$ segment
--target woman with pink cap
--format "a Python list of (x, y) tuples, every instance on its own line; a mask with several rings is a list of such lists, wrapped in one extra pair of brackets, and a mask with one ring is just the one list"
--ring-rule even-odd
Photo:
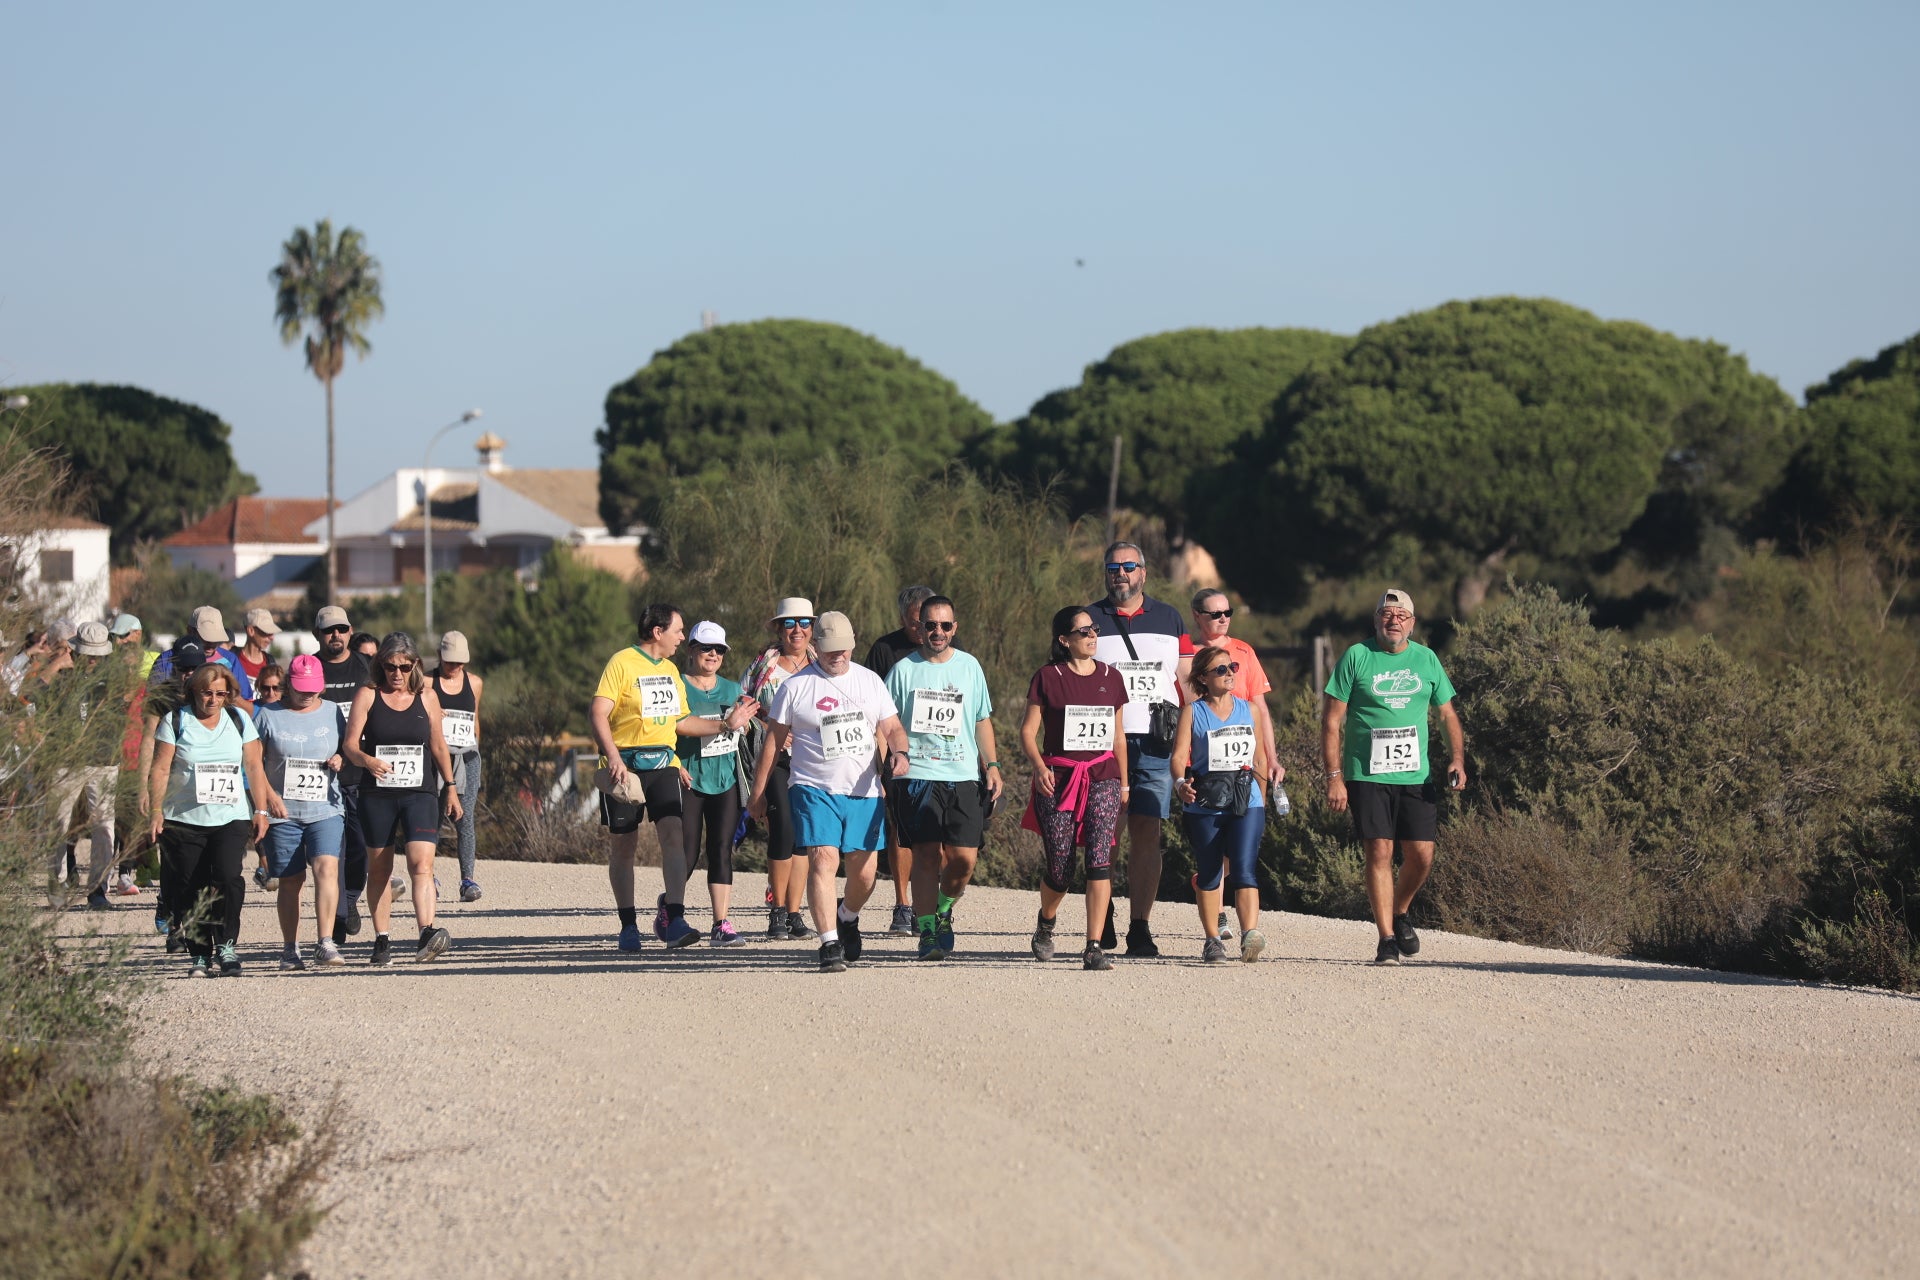
[(344, 961), (331, 935), (339, 891), (338, 867), (344, 839), (345, 813), (339, 777), (346, 724), (345, 705), (321, 698), (326, 680), (318, 657), (300, 654), (291, 660), (280, 702), (259, 704), (253, 717), (262, 745), (267, 787), (264, 803), (270, 822), (260, 847), (269, 875), (278, 879), (278, 916), (283, 939), (282, 970), (307, 968), (298, 944), (300, 893), (310, 865), (314, 874), (316, 940), (315, 963), (330, 967)]

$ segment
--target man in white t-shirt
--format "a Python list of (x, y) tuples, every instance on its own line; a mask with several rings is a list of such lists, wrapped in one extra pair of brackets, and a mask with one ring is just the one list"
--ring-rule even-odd
[[(894, 702), (880, 678), (851, 660), (855, 637), (851, 623), (843, 613), (828, 611), (817, 616), (814, 632), (816, 659), (781, 683), (767, 712), (771, 738), (760, 754), (749, 809), (756, 821), (764, 817), (769, 774), (783, 747), (791, 751), (789, 798), (796, 847), (810, 859), (809, 902), (821, 940), (819, 959), (821, 972), (840, 972), (863, 951), (857, 915), (875, 885), (875, 854), (885, 843), (879, 746), (887, 750), (887, 776), (900, 777), (908, 770), (909, 744)], [(845, 899), (830, 917), (841, 855), (846, 854)]]

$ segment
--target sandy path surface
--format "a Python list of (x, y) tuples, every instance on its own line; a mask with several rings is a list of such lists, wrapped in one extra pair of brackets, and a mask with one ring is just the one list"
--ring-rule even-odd
[[(1585, 957), (1433, 934), (1415, 963), (1375, 969), (1369, 925), (1271, 915), (1266, 960), (1203, 968), (1192, 907), (1163, 903), (1154, 917), (1166, 957), (1083, 973), (1063, 927), (1062, 959), (1042, 967), (1027, 953), (1035, 897), (975, 889), (959, 908), (961, 955), (941, 965), (914, 962), (909, 939), (871, 938), (866, 962), (836, 978), (813, 970), (814, 942), (663, 952), (622, 958), (602, 868), (486, 864), (484, 902), (441, 905), (456, 946), (442, 963), (370, 971), (364, 932), (343, 971), (278, 974), (276, 929), (266, 895), (249, 895), (241, 979), (191, 983), (148, 934), (135, 961), (161, 976), (144, 1011), (143, 1049), (156, 1061), (314, 1100), (345, 1087), (351, 1140), (329, 1191), (337, 1206), (307, 1255), (315, 1277), (1040, 1275), (1757, 1276), (1914, 1275), (1914, 1205), (1920, 1202), (1920, 1000)], [(765, 929), (761, 878), (740, 876), (736, 922), (750, 936)], [(139, 928), (150, 897), (111, 915), (109, 928)], [(652, 902), (659, 873), (642, 872), (642, 902)], [(410, 951), (411, 914), (395, 934)]]

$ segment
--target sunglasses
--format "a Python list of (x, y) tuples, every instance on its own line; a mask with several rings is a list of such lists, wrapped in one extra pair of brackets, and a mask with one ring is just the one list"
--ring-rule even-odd
[(1378, 616), (1383, 623), (1412, 623), (1413, 615), (1409, 613), (1396, 612), (1383, 612)]
[(351, 633), (351, 627), (344, 625), (336, 625), (322, 629), (319, 633), (320, 635), (347, 634)]
[(1214, 620), (1226, 619), (1233, 616), (1234, 610), (1230, 607), (1225, 609), (1215, 610), (1196, 610), (1198, 616)]
[(720, 644), (696, 643), (690, 646), (695, 653), (716, 653), (724, 655), (729, 651), (728, 646)]
[(403, 674), (411, 672), (415, 665), (411, 663), (397, 663), (390, 662), (381, 664), (384, 670), (394, 673)]
[(1212, 676), (1225, 676), (1238, 674), (1241, 665), (1237, 662), (1231, 662), (1217, 665), (1207, 670), (1204, 674)]
[(931, 632), (953, 632), (956, 628), (956, 623), (952, 621), (939, 622), (925, 622), (921, 624), (924, 630)]
[(276, 693), (281, 691), (283, 687), (280, 683), (276, 682), (269, 683), (261, 682), (256, 685), (262, 691), (268, 693)]
[(224, 689), (208, 689), (201, 695), (209, 701), (218, 700), (227, 700), (230, 696), (229, 692)]
[(1098, 639), (1099, 631), (1096, 626), (1090, 625), (1071, 630), (1065, 634), (1076, 637)]
[(1131, 573), (1141, 567), (1140, 562), (1130, 560), (1122, 562), (1107, 562), (1105, 566), (1106, 571), (1110, 573), (1118, 572)]
[(778, 625), (784, 629), (811, 628), (815, 622), (812, 618), (789, 617), (777, 619)]

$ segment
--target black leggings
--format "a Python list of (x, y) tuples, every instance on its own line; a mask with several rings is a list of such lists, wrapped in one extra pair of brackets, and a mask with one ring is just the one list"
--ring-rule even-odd
[(701, 835), (704, 826), (708, 884), (730, 885), (733, 879), (732, 866), (733, 837), (737, 828), (740, 811), (738, 791), (734, 786), (716, 796), (689, 790), (683, 790), (681, 814), (683, 842), (689, 874), (700, 857)]
[(367, 885), (369, 856), (359, 819), (359, 786), (342, 783), (340, 789), (343, 801), (345, 826), (341, 864), (341, 892), (338, 902), (338, 918), (345, 920), (349, 904), (349, 896), (363, 893)]
[(777, 760), (770, 773), (767, 788), (768, 860), (779, 861), (790, 859), (794, 853), (794, 834), (788, 790), (790, 779), (790, 762), (784, 758)]
[(167, 821), (161, 834), (162, 894), (171, 929), (178, 931), (184, 918), (205, 893), (214, 893), (217, 902), (207, 927), (196, 927), (185, 936), (189, 955), (210, 957), (215, 944), (237, 943), (246, 888), (243, 863), (253, 824), (244, 819), (213, 827)]

